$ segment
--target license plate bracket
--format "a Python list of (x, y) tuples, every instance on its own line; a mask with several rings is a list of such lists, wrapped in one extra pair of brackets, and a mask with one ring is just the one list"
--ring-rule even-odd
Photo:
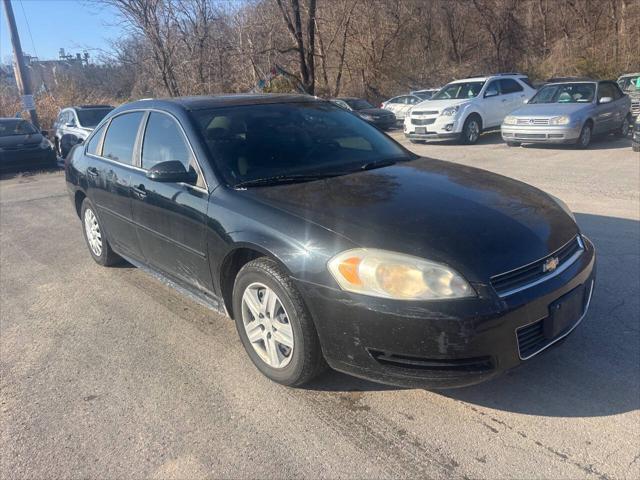
[(582, 285), (572, 290), (549, 305), (549, 315), (544, 321), (544, 336), (549, 340), (555, 338), (567, 330), (579, 319), (583, 312), (584, 308), (584, 303), (585, 287)]
[(416, 127), (415, 132), (417, 134), (426, 134), (427, 132), (427, 131), (426, 127)]

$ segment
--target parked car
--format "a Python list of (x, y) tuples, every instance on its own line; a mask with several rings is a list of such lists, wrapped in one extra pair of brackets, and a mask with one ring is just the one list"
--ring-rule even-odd
[(635, 121), (632, 138), (632, 147), (633, 151), (638, 152), (640, 152), (640, 117), (637, 117)]
[(383, 383), (414, 386), (447, 387), (472, 384), (495, 376), (522, 363), (566, 337), (585, 317), (595, 281), (595, 247), (582, 233), (564, 202), (524, 183), (467, 166), (417, 157), (373, 126), (349, 112), (314, 97), (295, 95), (233, 95), (141, 101), (119, 107), (102, 122), (82, 146), (73, 149), (66, 164), (66, 182), (91, 255), (99, 265), (112, 265), (121, 257), (158, 273), (234, 319), (242, 343), (255, 367), (275, 382), (298, 386), (312, 379), (327, 364), (337, 370)]
[(483, 130), (498, 128), (506, 115), (520, 106), (536, 92), (523, 80), (525, 76), (508, 74), (464, 79), (451, 82), (438, 91), (431, 99), (414, 106), (405, 118), (404, 129), (405, 136), (413, 143), (422, 143), (431, 139), (457, 139), (466, 144), (475, 144)]
[(424, 101), (424, 99), (416, 95), (399, 95), (401, 96), (394, 97), (384, 102), (380, 106), (380, 108), (390, 111), (395, 115), (397, 121), (404, 121), (405, 116), (412, 107)]
[(582, 148), (588, 148), (593, 135), (615, 133), (623, 138), (628, 135), (632, 122), (629, 97), (623, 93), (614, 81), (586, 81), (553, 83), (543, 86), (527, 104), (513, 112), (505, 118), (501, 128), (503, 140), (510, 146), (518, 146), (524, 143), (573, 143)]
[(330, 100), (343, 108), (352, 111), (365, 120), (379, 128), (385, 130), (393, 127), (396, 123), (396, 116), (391, 112), (381, 108), (376, 108), (367, 101), (363, 99), (352, 97), (343, 97)]
[(82, 105), (62, 109), (53, 125), (53, 141), (58, 155), (64, 159), (72, 147), (76, 144), (84, 141), (97, 125), (115, 107), (108, 105)]
[(0, 172), (18, 171), (36, 167), (56, 167), (56, 157), (51, 143), (46, 137), (47, 131), (39, 132), (32, 123), (20, 118), (0, 118)]
[(618, 78), (617, 82), (622, 91), (630, 97), (631, 101), (631, 112), (634, 118), (638, 118), (640, 115), (640, 73), (632, 73), (628, 74), (624, 74)]

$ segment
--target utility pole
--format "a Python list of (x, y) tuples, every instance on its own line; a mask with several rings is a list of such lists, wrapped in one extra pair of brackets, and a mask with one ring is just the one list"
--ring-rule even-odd
[(24, 109), (28, 110), (33, 124), (40, 130), (40, 127), (31, 88), (30, 74), (24, 63), (23, 54), (12, 7), (11, 0), (4, 0), (4, 7), (11, 36), (11, 40), (14, 53), (14, 69), (17, 85), (21, 96)]

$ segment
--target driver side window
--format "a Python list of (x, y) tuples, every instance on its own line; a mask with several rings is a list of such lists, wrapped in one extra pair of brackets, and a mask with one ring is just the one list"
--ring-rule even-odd
[(489, 97), (496, 96), (500, 94), (499, 84), (499, 80), (495, 80), (491, 82), (490, 82), (485, 92), (484, 97)]

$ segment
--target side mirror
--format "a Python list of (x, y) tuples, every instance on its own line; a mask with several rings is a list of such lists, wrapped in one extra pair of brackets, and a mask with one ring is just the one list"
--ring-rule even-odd
[(600, 104), (604, 104), (609, 103), (613, 101), (613, 98), (611, 97), (602, 97), (599, 101), (598, 103)]
[(485, 92), (485, 98), (489, 97), (493, 97), (498, 95), (498, 91), (496, 90), (489, 90)]
[(524, 99), (523, 103), (526, 104), (530, 103), (529, 102), (529, 99)]
[(167, 182), (176, 183), (180, 182), (190, 184), (195, 184), (197, 180), (197, 175), (194, 170), (187, 171), (185, 168), (183, 163), (179, 161), (166, 161), (158, 163), (148, 170), (146, 174), (147, 178), (159, 182)]
[(71, 122), (67, 122), (66, 124), (65, 122), (65, 127), (71, 128), (75, 127), (75, 123)]

